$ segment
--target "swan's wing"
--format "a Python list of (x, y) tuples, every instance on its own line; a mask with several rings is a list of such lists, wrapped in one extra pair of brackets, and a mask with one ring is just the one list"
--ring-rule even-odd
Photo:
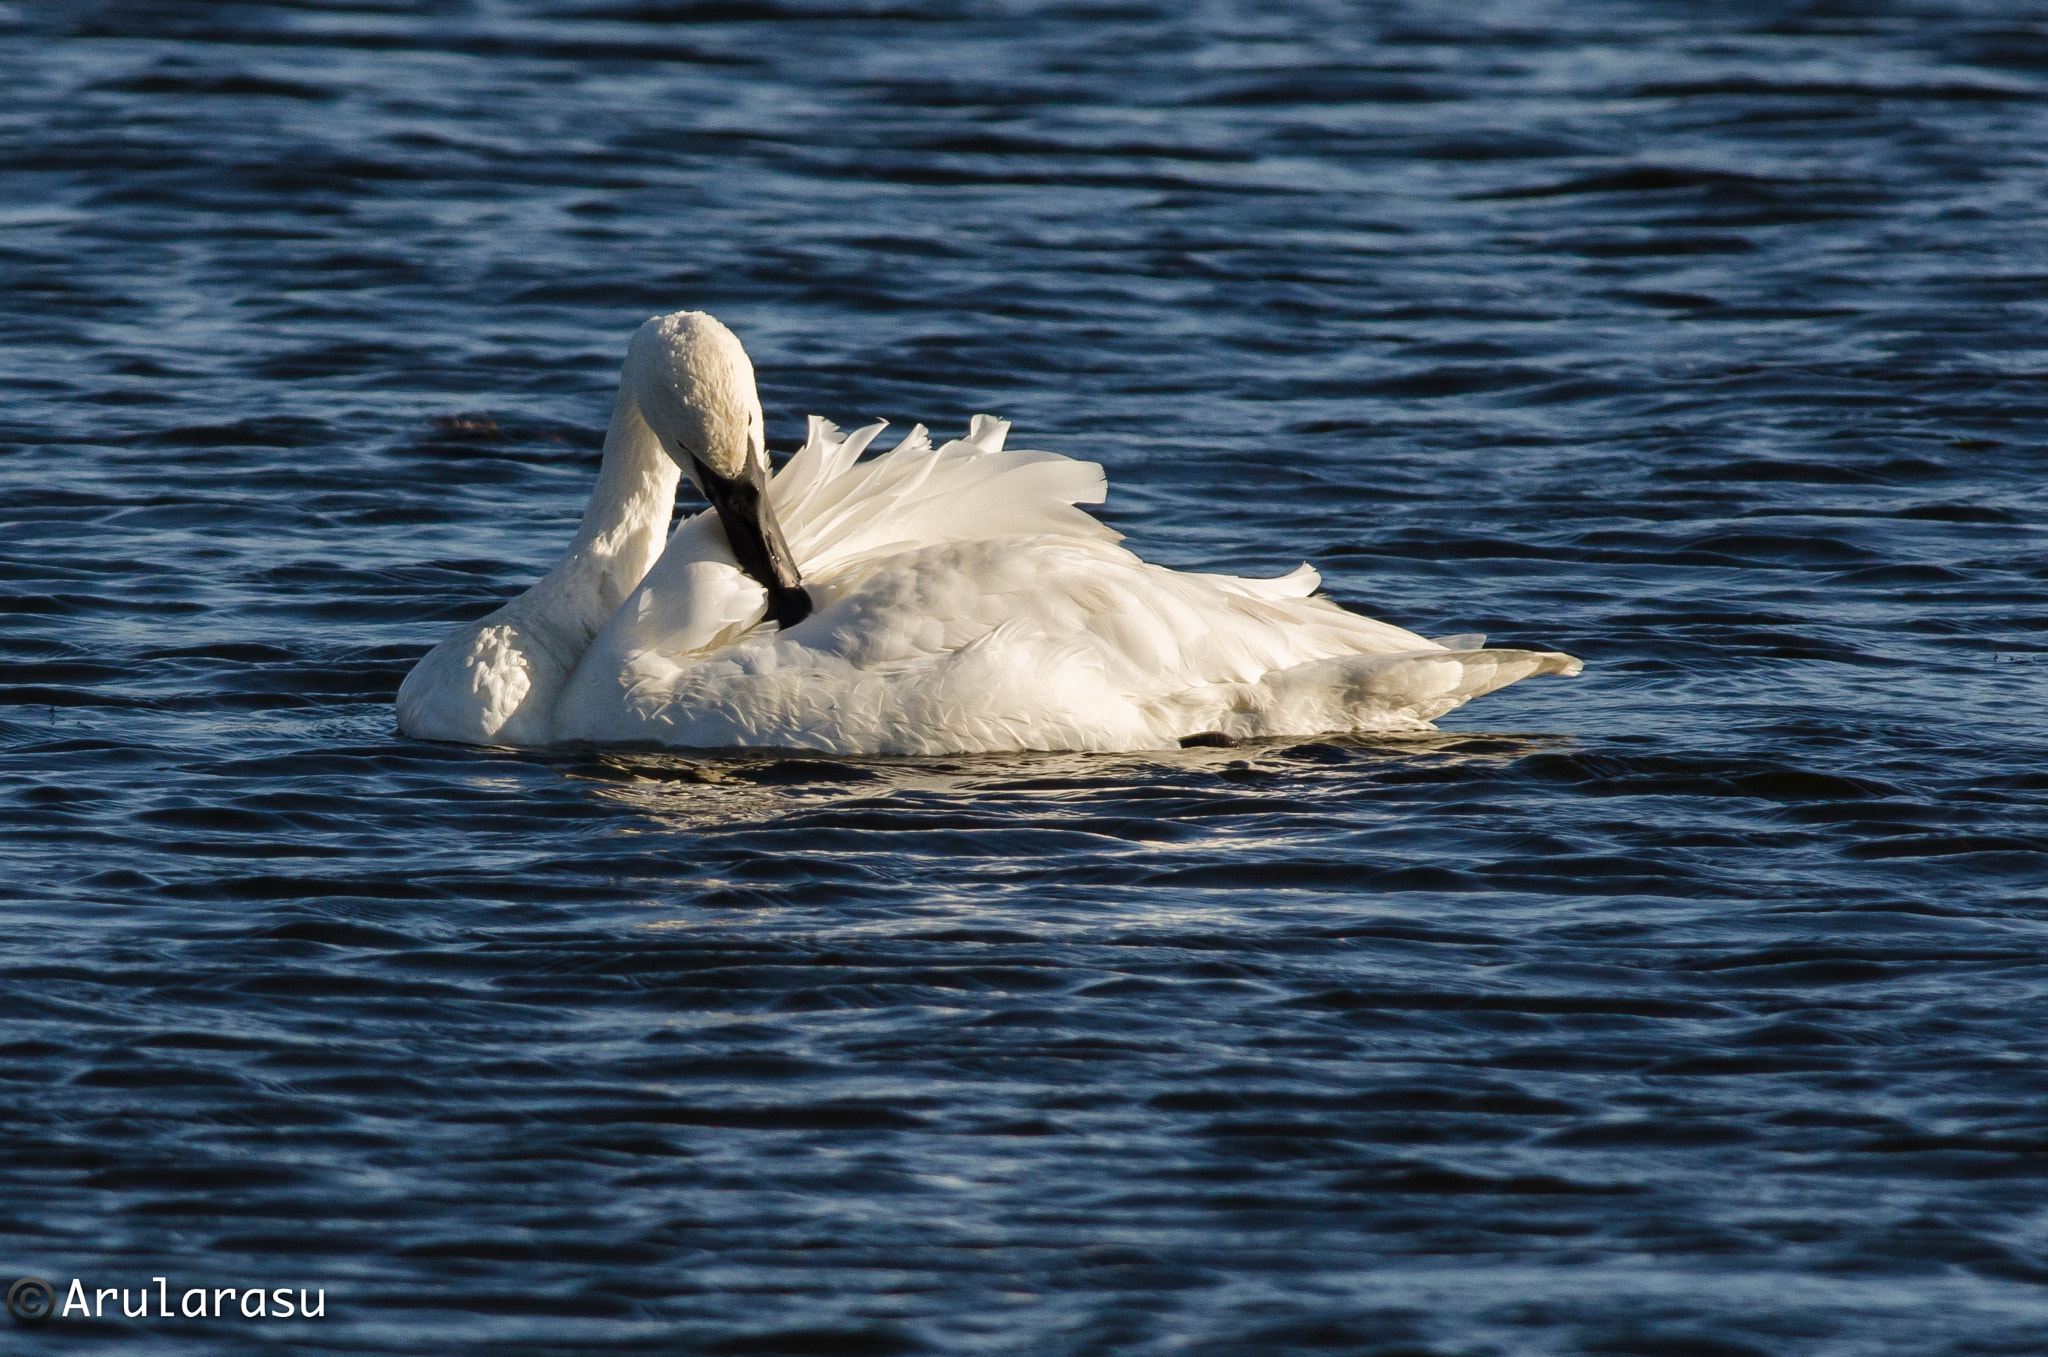
[(1058, 594), (1072, 610), (1071, 622), (1098, 638), (1107, 656), (1129, 669), (1132, 685), (1148, 680), (1164, 691), (1217, 682), (1249, 683), (1275, 671), (1338, 655), (1399, 653), (1440, 649), (1413, 632), (1348, 611), (1326, 599), (1308, 597), (1320, 579), (1308, 566), (1272, 581), (1170, 571), (1116, 549), (1115, 556), (1093, 551), (1062, 570), (1064, 588)]
[(780, 520), (802, 511), (821, 487), (835, 482), (858, 458), (887, 425), (882, 420), (845, 435), (836, 426), (817, 415), (807, 416), (807, 441), (773, 479), (769, 495)]
[(1115, 541), (1119, 535), (1074, 506), (1103, 502), (1107, 482), (1100, 466), (1047, 452), (1003, 449), (1009, 422), (977, 414), (966, 437), (934, 447), (922, 425), (914, 427), (895, 448), (863, 464), (855, 460), (882, 429), (879, 423), (845, 436), (814, 416), (806, 444), (773, 480), (770, 493), (777, 516), (805, 577), (830, 576), (858, 560), (948, 542), (1021, 535), (1052, 535)]
[(1576, 675), (1582, 662), (1561, 653), (1482, 649), (1484, 637), (1468, 634), (1435, 641), (1307, 595), (1320, 580), (1307, 565), (1275, 581), (1176, 573), (1140, 563), (1107, 598), (1090, 596), (1089, 631), (1100, 639), (1107, 664), (1144, 708), (1153, 729), (1176, 738), (1211, 730), (1246, 739), (1337, 731), (1418, 730), (1471, 699), (1536, 674)]
[(1581, 662), (1559, 653), (1479, 649), (1476, 636), (1468, 647), (1449, 648), (1392, 625), (1348, 612), (1327, 599), (1283, 596), (1276, 590), (1244, 589), (1278, 582), (1173, 574), (1148, 565), (1145, 585), (1092, 617), (1089, 630), (1103, 640), (1108, 666), (1142, 709), (1153, 733), (1174, 739), (1212, 731), (1243, 739), (1337, 731), (1378, 732), (1420, 729), (1473, 698), (1538, 673), (1577, 674)]

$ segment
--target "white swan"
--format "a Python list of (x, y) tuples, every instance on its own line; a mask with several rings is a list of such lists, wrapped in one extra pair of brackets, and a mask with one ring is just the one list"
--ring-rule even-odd
[[(1433, 641), (1311, 596), (1321, 581), (1308, 565), (1271, 581), (1175, 572), (1138, 560), (1110, 530), (1074, 506), (1104, 499), (1102, 468), (1050, 453), (1003, 450), (1008, 423), (977, 415), (967, 437), (933, 448), (920, 426), (882, 457), (857, 461), (882, 424), (847, 435), (813, 416), (805, 445), (771, 481), (752, 367), (736, 337), (708, 314), (683, 312), (648, 320), (630, 344), (597, 489), (563, 564), (525, 595), (443, 641), (409, 675), (398, 695), (400, 729), (419, 737), (517, 746), (566, 740), (802, 748), (849, 755), (1170, 748), (1189, 738), (1419, 730), (1465, 701), (1536, 673), (1577, 674), (1581, 662), (1562, 653), (1483, 649), (1480, 636)], [(680, 525), (650, 569), (655, 537), (669, 513), (679, 466), (715, 506)]]

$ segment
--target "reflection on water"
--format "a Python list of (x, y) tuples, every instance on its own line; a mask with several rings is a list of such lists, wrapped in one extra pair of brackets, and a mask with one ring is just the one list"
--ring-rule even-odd
[(1308, 743), (1295, 738), (1141, 753), (1024, 753), (928, 758), (845, 758), (800, 751), (740, 751), (591, 748), (564, 759), (562, 751), (544, 751), (537, 759), (568, 778), (591, 781), (597, 795), (683, 831), (788, 820), (799, 825), (814, 811), (948, 810), (998, 821), (1081, 821), (1103, 806), (1125, 807), (1133, 792), (1194, 800), (1221, 795), (1234, 804), (1263, 797), (1277, 801), (1356, 788), (1379, 776), (1485, 776), (1533, 753), (1570, 748), (1571, 737), (1426, 731), (1395, 736), (1334, 734)]

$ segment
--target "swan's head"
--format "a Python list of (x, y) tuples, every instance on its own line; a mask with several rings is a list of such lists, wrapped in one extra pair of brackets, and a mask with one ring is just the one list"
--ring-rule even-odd
[(811, 613), (813, 605), (771, 505), (763, 418), (752, 365), (736, 335), (706, 313), (682, 311), (648, 319), (632, 337), (621, 383), (662, 447), (715, 507), (739, 568), (761, 584), (769, 596), (768, 614), (782, 627), (793, 627)]
[(702, 471), (734, 481), (767, 470), (762, 414), (753, 367), (738, 338), (718, 320), (703, 312), (681, 311), (648, 319), (632, 337), (622, 379), (664, 450), (703, 491), (710, 491)]

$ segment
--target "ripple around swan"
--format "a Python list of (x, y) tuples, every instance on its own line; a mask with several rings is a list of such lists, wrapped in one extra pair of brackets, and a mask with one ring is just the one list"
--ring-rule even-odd
[[(10, 909), (0, 961), (4, 1277), (326, 1288), (322, 1322), (61, 1317), (53, 1342), (207, 1352), (311, 1341), (358, 1352), (1125, 1353), (2032, 1353), (2042, 1330), (2043, 755), (2042, 144), (2048, 31), (2010, 5), (1688, 12), (1627, 0), (1468, 11), (767, 0), (173, 6), (86, 0), (0, 12), (0, 816)], [(567, 534), (590, 482), (623, 336), (647, 313), (687, 304), (720, 313), (755, 353), (778, 450), (807, 413), (952, 427), (994, 409), (1020, 441), (1106, 462), (1111, 523), (1170, 566), (1275, 574), (1311, 558), (1338, 599), (1403, 625), (1585, 655), (1585, 676), (1496, 693), (1423, 738), (1294, 740), (1133, 756), (888, 760), (648, 749), (472, 750), (397, 739), (390, 697), (431, 640), (523, 587)]]

